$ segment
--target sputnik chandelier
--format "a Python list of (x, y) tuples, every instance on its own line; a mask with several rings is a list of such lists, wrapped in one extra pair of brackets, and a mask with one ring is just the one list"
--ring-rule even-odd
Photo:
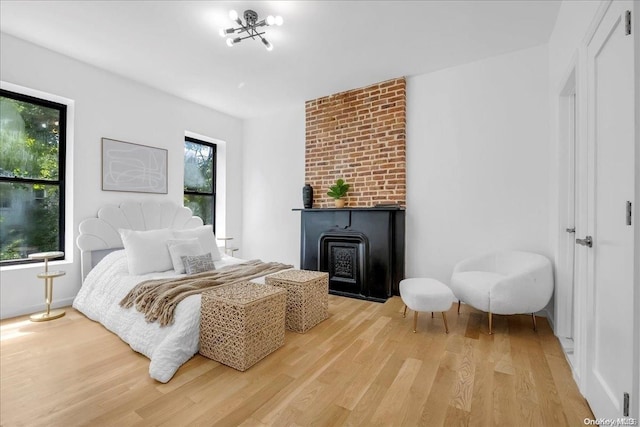
[(235, 10), (230, 10), (229, 17), (240, 26), (235, 28), (220, 29), (220, 34), (223, 38), (229, 36), (226, 41), (227, 45), (230, 47), (248, 38), (254, 39), (260, 39), (268, 51), (272, 51), (273, 45), (267, 39), (263, 37), (265, 33), (262, 27), (275, 25), (280, 26), (283, 24), (283, 17), (270, 15), (262, 20), (258, 20), (258, 14), (252, 10), (244, 10), (244, 23)]

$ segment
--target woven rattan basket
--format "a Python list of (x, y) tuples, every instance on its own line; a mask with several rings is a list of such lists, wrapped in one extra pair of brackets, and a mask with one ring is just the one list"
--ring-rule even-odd
[(303, 333), (328, 318), (328, 273), (315, 271), (301, 270), (287, 270), (266, 277), (266, 284), (281, 287), (287, 290), (287, 302), (286, 329), (296, 332)]
[(284, 344), (285, 326), (286, 293), (283, 289), (272, 286), (243, 282), (236, 284), (222, 287), (203, 292), (201, 306), (200, 335), (200, 354), (241, 371), (244, 371)]

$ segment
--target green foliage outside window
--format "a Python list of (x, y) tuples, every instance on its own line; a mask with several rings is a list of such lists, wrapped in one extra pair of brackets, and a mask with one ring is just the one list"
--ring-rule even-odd
[(61, 250), (60, 209), (60, 172), (59, 168), (61, 111), (57, 108), (52, 108), (5, 96), (0, 96), (0, 261), (23, 259), (30, 253), (44, 251)]
[(193, 212), (193, 214), (202, 218), (205, 224), (215, 224), (215, 165), (216, 149), (215, 145), (208, 144), (191, 138), (186, 138), (184, 152), (184, 205), (190, 208)]

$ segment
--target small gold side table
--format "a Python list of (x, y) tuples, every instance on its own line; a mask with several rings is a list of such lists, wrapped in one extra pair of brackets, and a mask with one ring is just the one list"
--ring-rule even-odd
[(224, 251), (226, 255), (230, 255), (233, 256), (235, 252), (239, 250), (239, 248), (233, 247), (228, 247), (227, 245), (228, 241), (235, 239), (232, 237), (217, 237), (217, 240), (221, 240), (224, 241)]
[(40, 260), (44, 260), (45, 264), (45, 269), (43, 273), (38, 273), (37, 277), (45, 280), (45, 302), (47, 308), (45, 312), (36, 314), (30, 316), (31, 321), (38, 322), (51, 320), (59, 318), (65, 315), (65, 310), (51, 310), (52, 297), (53, 291), (53, 278), (65, 275), (66, 271), (48, 271), (48, 260), (63, 257), (65, 252), (55, 251), (51, 252), (32, 253), (27, 256), (31, 259)]

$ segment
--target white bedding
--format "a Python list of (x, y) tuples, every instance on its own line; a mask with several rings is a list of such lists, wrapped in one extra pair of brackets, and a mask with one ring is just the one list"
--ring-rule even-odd
[[(108, 254), (87, 276), (72, 306), (91, 319), (99, 322), (130, 345), (132, 349), (151, 359), (149, 371), (151, 377), (163, 383), (171, 379), (179, 367), (197, 353), (199, 348), (200, 294), (188, 297), (178, 304), (174, 314), (174, 324), (162, 327), (156, 322), (148, 324), (143, 315), (134, 308), (127, 309), (120, 307), (119, 303), (135, 285), (145, 280), (167, 277), (181, 277), (172, 270), (161, 273), (151, 273), (143, 275), (129, 275), (124, 249)], [(220, 260), (215, 262), (216, 268), (243, 262), (242, 259), (225, 256)]]

